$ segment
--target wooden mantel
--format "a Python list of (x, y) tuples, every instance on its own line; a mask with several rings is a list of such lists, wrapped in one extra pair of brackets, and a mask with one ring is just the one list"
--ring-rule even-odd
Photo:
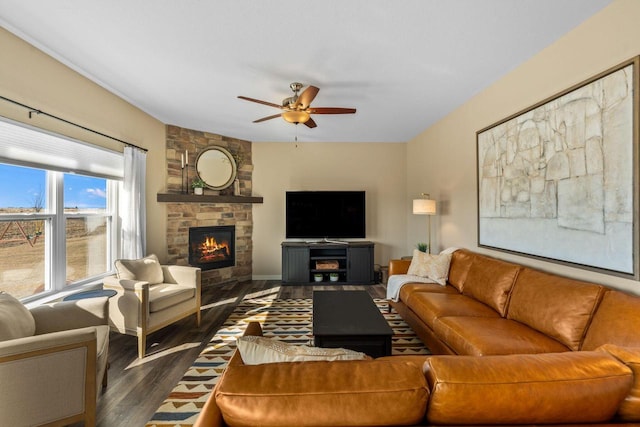
[(208, 194), (201, 195), (177, 193), (157, 193), (157, 202), (174, 203), (263, 203), (263, 197), (245, 196), (221, 195), (206, 195)]

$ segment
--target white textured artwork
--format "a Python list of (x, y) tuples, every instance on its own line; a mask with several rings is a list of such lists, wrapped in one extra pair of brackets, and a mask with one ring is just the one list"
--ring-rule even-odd
[(478, 163), (479, 245), (492, 247), (630, 274), (634, 274), (634, 141), (633, 68), (632, 64), (477, 134)]

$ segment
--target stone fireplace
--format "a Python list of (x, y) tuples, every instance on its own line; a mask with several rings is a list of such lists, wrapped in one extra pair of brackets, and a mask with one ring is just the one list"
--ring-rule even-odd
[[(233, 198), (233, 186), (218, 193), (224, 202), (203, 198), (203, 202), (198, 201), (200, 196), (186, 195), (188, 200), (176, 202), (166, 202), (167, 218), (167, 249), (170, 263), (180, 265), (193, 265), (202, 267), (202, 286), (215, 285), (235, 281), (243, 282), (252, 279), (252, 238), (253, 224), (251, 203), (243, 203), (242, 199)], [(242, 196), (251, 196), (252, 184), (251, 142), (199, 131), (168, 125), (166, 145), (167, 175), (166, 194), (181, 195), (182, 185), (181, 155), (188, 150), (189, 156), (189, 178), (190, 182), (196, 175), (194, 166), (197, 156), (202, 150), (211, 146), (225, 147), (236, 159), (238, 166), (237, 177), (240, 183), (240, 192)], [(190, 260), (190, 229), (203, 227), (232, 227), (235, 233), (233, 262), (221, 263), (210, 269)], [(205, 189), (205, 196), (214, 194), (211, 190)], [(189, 192), (193, 193), (189, 185)]]
[(200, 267), (203, 271), (227, 267), (235, 266), (235, 226), (209, 226), (205, 227), (189, 227), (189, 265)]

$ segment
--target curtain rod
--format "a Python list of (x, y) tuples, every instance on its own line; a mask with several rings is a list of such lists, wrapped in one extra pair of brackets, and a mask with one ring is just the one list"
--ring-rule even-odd
[(29, 118), (31, 119), (33, 113), (37, 114), (41, 114), (79, 128), (93, 133), (112, 140), (119, 142), (125, 145), (139, 149), (147, 152), (148, 150), (131, 143), (125, 141), (105, 134), (70, 121), (54, 115), (47, 113), (43, 111), (29, 106), (14, 100), (7, 98), (3, 96), (0, 96), (0, 99), (14, 104), (22, 107), (29, 110)]

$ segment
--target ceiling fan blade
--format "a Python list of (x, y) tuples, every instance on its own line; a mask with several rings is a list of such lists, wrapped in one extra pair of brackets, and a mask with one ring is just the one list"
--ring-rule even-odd
[(273, 119), (281, 116), (281, 114), (277, 114), (273, 115), (261, 118), (262, 119), (258, 119), (254, 121), (253, 122), (253, 123), (257, 123)]
[(241, 99), (261, 104), (281, 109), (283, 108), (282, 106), (274, 103), (269, 102), (256, 99), (243, 96), (238, 96), (239, 99)]
[(311, 103), (318, 93), (320, 89), (314, 86), (308, 86), (300, 95), (297, 100), (294, 107), (295, 108), (305, 109), (309, 107)]
[(311, 108), (307, 111), (311, 114), (352, 114), (356, 112), (356, 108), (349, 108), (327, 107), (319, 107), (317, 108)]
[(314, 128), (318, 126), (312, 118), (310, 118), (304, 123), (307, 127), (312, 128)]

